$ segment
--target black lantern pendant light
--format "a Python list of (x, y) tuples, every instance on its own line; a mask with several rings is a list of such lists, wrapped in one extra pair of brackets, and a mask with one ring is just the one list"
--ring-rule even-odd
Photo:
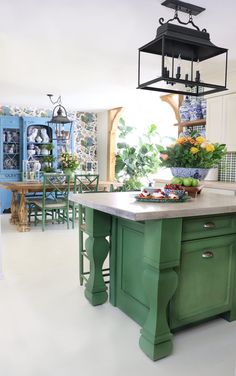
[[(71, 138), (72, 125), (72, 121), (68, 119), (67, 114), (67, 112), (65, 108), (61, 103), (61, 97), (60, 95), (56, 101), (52, 101), (52, 94), (47, 94), (52, 104), (56, 105), (53, 110), (52, 116), (52, 120), (48, 121), (48, 125), (50, 125), (55, 128), (55, 137), (52, 138), (56, 140), (64, 142), (70, 140)], [(65, 124), (69, 124), (69, 128), (65, 129)]]
[[(218, 47), (210, 41), (210, 36), (206, 29), (200, 30), (198, 26), (193, 22), (193, 16), (199, 14), (206, 9), (188, 3), (176, 0), (166, 0), (161, 4), (169, 8), (175, 9), (175, 13), (173, 18), (164, 23), (164, 19), (160, 17), (159, 21), (160, 25), (157, 30), (156, 38), (139, 49), (138, 60), (138, 88), (141, 89), (195, 96), (210, 94), (226, 90), (227, 80), (227, 71), (228, 49)], [(204, 62), (224, 53), (224, 66), (221, 75), (222, 80), (221, 84), (211, 83), (205, 81), (201, 69)], [(141, 68), (141, 58), (148, 58), (157, 58), (157, 61), (152, 61), (152, 74), (154, 78), (148, 77), (143, 68), (143, 63)], [(189, 14), (189, 18), (187, 22), (183, 22), (178, 15), (179, 11)], [(180, 25), (173, 24), (172, 21), (177, 21)], [(158, 67), (161, 69), (158, 77)], [(190, 24), (193, 28), (185, 27)], [(140, 80), (144, 78), (144, 83)]]

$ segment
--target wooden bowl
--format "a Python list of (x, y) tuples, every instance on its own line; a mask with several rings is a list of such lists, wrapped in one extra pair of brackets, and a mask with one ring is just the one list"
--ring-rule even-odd
[(200, 194), (203, 188), (203, 185), (200, 185), (196, 187), (190, 187), (192, 186), (188, 187), (182, 186), (185, 190), (187, 193), (188, 191), (188, 195), (192, 197), (196, 197), (197, 194)]

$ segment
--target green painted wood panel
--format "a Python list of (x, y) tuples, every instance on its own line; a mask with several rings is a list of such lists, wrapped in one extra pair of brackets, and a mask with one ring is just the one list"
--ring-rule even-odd
[[(182, 245), (182, 253), (180, 266), (177, 270), (179, 281), (177, 290), (171, 302), (170, 317), (170, 327), (174, 328), (198, 321), (230, 310), (232, 306), (233, 281), (235, 269), (236, 235), (228, 235), (224, 236), (185, 242)], [(202, 258), (205, 253), (210, 251), (214, 257), (206, 258)]]
[(148, 309), (143, 286), (143, 275), (144, 265), (143, 261), (144, 251), (144, 225), (145, 224), (126, 220), (118, 218), (117, 226), (118, 224), (117, 233), (117, 255), (115, 269), (116, 267), (116, 305), (129, 316), (141, 325), (143, 324), (144, 320), (147, 315)]

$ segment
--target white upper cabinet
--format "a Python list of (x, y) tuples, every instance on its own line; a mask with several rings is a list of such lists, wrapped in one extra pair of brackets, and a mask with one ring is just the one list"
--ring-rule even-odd
[(210, 141), (214, 142), (225, 143), (228, 151), (236, 151), (236, 93), (233, 93), (207, 99), (207, 116), (206, 129), (207, 137)]

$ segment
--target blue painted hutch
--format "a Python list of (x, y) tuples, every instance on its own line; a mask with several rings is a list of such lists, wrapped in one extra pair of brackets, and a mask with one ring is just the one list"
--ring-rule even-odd
[[(12, 116), (0, 116), (0, 181), (18, 181), (22, 180), (22, 174), (23, 160), (26, 160), (30, 158), (39, 161), (42, 171), (49, 162), (45, 162), (45, 156), (53, 156), (53, 161), (51, 165), (54, 169), (58, 169), (58, 160), (60, 153), (68, 149), (74, 153), (74, 137), (73, 126), (72, 129), (72, 134), (70, 142), (64, 140), (60, 141), (55, 140), (55, 129), (47, 124), (50, 118), (46, 117)], [(6, 212), (10, 209), (12, 194), (9, 190), (0, 190), (1, 213)], [(53, 145), (53, 149), (46, 152), (48, 143)], [(30, 137), (34, 131), (38, 135), (35, 137)], [(69, 131), (69, 126), (65, 125), (65, 131)], [(44, 140), (42, 135), (46, 133), (46, 141)]]

